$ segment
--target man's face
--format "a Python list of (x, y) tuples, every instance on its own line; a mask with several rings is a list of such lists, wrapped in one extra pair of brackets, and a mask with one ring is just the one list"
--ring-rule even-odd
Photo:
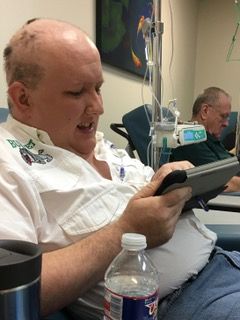
[(207, 105), (206, 117), (205, 122), (205, 126), (206, 130), (217, 138), (220, 138), (223, 129), (228, 126), (229, 122), (229, 118), (231, 111), (231, 103), (230, 98), (224, 95), (225, 94), (220, 94), (219, 102), (215, 105)]
[(31, 119), (29, 125), (46, 131), (55, 145), (61, 147), (87, 158), (95, 146), (95, 135), (100, 115), (103, 113), (102, 99), (100, 89), (103, 81), (101, 64), (97, 53), (95, 49), (89, 47), (84, 51), (81, 44), (76, 46), (73, 50), (63, 48), (63, 51), (60, 50), (54, 57), (46, 57), (45, 65), (46, 73), (43, 79), (41, 80), (36, 89), (30, 90), (31, 98)]

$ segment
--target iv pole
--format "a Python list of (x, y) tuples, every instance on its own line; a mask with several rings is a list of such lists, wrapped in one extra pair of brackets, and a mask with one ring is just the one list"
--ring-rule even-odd
[[(170, 152), (169, 150), (178, 146), (193, 143), (198, 143), (207, 139), (206, 131), (203, 125), (190, 122), (186, 122), (178, 125), (179, 112), (175, 109), (175, 121), (168, 121), (167, 117), (163, 119), (162, 94), (161, 76), (162, 66), (162, 44), (163, 24), (161, 21), (161, 0), (153, 0), (153, 23), (151, 23), (152, 56), (151, 66), (152, 76), (152, 112), (151, 135), (151, 166), (156, 172), (161, 163), (159, 162), (166, 162), (166, 155), (169, 159)], [(148, 21), (145, 25), (149, 25)]]
[(163, 24), (161, 21), (161, 0), (153, 0), (154, 19), (154, 23), (153, 48), (153, 92), (154, 94), (152, 98), (152, 132), (151, 161), (151, 165), (155, 172), (159, 168), (161, 148), (156, 145), (156, 137), (157, 129), (158, 125), (161, 120), (161, 96), (162, 92), (161, 81), (162, 54), (162, 44)]

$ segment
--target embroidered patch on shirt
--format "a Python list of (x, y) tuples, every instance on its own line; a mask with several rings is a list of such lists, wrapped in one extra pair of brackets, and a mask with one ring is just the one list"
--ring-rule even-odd
[(28, 143), (24, 145), (22, 144), (17, 140), (13, 140), (7, 139), (7, 140), (13, 148), (17, 148), (18, 147), (22, 158), (28, 165), (32, 165), (32, 163), (45, 164), (53, 160), (53, 158), (51, 155), (44, 153), (44, 150), (42, 149), (38, 150), (38, 154), (32, 152), (28, 149), (32, 149), (35, 145), (31, 138)]

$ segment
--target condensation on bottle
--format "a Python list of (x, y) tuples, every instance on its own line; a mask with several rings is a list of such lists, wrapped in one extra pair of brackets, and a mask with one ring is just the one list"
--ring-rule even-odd
[(145, 251), (147, 245), (145, 236), (141, 234), (131, 233), (125, 233), (122, 237), (122, 250), (111, 263), (105, 274), (104, 316), (104, 320), (157, 320), (158, 297), (159, 287), (159, 278), (157, 270)]

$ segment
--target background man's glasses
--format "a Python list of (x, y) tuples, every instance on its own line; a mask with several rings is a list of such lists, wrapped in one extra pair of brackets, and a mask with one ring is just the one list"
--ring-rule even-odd
[(208, 104), (207, 105), (213, 109), (216, 113), (219, 113), (217, 114), (221, 117), (222, 121), (229, 121), (230, 115), (229, 113), (225, 114), (220, 112), (215, 106)]

